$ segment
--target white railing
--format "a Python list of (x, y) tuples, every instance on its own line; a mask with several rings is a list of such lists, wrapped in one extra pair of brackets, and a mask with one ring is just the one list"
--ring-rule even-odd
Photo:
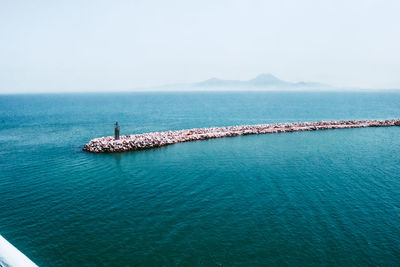
[(32, 261), (16, 248), (0, 235), (0, 266), (3, 267), (36, 267), (38, 266), (34, 263)]

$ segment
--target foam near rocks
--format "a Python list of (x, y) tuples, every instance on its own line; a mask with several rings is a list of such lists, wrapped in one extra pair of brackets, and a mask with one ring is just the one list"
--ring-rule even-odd
[(370, 120), (360, 121), (356, 120), (334, 121), (307, 122), (293, 123), (266, 124), (254, 125), (247, 125), (223, 127), (200, 128), (196, 129), (160, 132), (155, 132), (132, 135), (120, 136), (120, 140), (116, 140), (111, 136), (93, 139), (83, 147), (83, 150), (94, 153), (102, 153), (121, 152), (138, 150), (159, 147), (183, 142), (210, 139), (215, 138), (228, 137), (252, 134), (280, 133), (287, 132), (306, 131), (336, 129), (354, 128), (367, 127), (379, 127), (400, 126), (400, 120)]

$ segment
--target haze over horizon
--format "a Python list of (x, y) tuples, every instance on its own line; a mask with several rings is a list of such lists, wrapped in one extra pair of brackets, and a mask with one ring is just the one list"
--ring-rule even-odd
[(261, 73), (270, 73), (284, 81), (295, 82), (317, 82), (339, 87), (350, 87), (384, 89), (400, 89), (400, 54), (397, 49), (400, 45), (400, 18), (397, 13), (400, 8), (400, 2), (392, 0), (382, 1), (373, 0), (335, 1), (290, 0), (277, 2), (256, 0), (246, 1), (204, 1), (196, 3), (185, 1), (52, 1), (46, 0), (38, 2), (4, 0), (0, 4), (0, 93), (124, 91), (140, 88), (169, 84), (200, 82), (215, 77), (228, 80), (249, 80)]

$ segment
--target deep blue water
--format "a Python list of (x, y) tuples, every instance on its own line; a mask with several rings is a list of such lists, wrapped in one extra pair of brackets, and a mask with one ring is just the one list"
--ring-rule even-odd
[(208, 265), (238, 266), (267, 265), (375, 265), (391, 266), (400, 264), (400, 127), (354, 129), (245, 136), (184, 143), (156, 149), (122, 154), (88, 154), (80, 149), (91, 138), (112, 135), (114, 122), (119, 120), (122, 134), (201, 127), (283, 122), (352, 119), (387, 119), (400, 117), (400, 92), (372, 93), (301, 93), (248, 93), (143, 93), (121, 94), (11, 95), (0, 96), (0, 233), (40, 266)]

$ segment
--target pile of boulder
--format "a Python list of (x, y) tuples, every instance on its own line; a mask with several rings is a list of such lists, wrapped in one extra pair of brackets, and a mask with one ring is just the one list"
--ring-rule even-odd
[(362, 121), (356, 120), (334, 121), (307, 122), (293, 123), (266, 124), (254, 125), (247, 125), (223, 127), (201, 128), (184, 130), (160, 132), (155, 132), (131, 135), (121, 136), (118, 141), (112, 136), (97, 138), (93, 139), (83, 147), (83, 150), (94, 153), (100, 153), (121, 152), (145, 149), (159, 147), (182, 142), (201, 140), (216, 138), (255, 134), (278, 133), (288, 132), (321, 130), (332, 129), (357, 128), (364, 127), (377, 127), (400, 126), (400, 119), (398, 120), (368, 120)]

